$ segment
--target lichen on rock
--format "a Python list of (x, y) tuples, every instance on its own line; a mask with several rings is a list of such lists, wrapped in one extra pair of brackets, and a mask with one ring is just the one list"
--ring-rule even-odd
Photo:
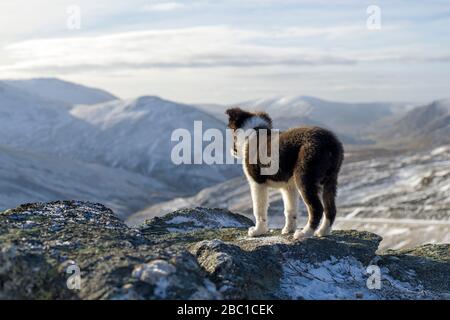
[[(350, 230), (333, 232), (330, 236), (297, 242), (275, 230), (265, 237), (251, 238), (247, 237), (247, 229), (252, 223), (249, 219), (226, 210), (202, 208), (180, 210), (150, 221), (136, 228), (130, 228), (117, 218), (112, 211), (100, 204), (72, 201), (28, 204), (0, 213), (0, 299), (318, 299), (432, 299), (449, 298), (450, 244), (429, 245), (407, 250), (386, 252), (381, 254), (376, 252), (381, 238), (373, 233)], [(381, 289), (369, 289), (366, 282), (369, 276), (366, 267), (370, 265), (378, 266), (381, 272)], [(68, 273), (68, 265), (80, 268), (80, 289), (68, 289), (68, 279), (75, 274)]]

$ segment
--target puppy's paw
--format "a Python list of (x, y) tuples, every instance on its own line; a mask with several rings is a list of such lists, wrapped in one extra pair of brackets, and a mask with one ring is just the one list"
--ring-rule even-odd
[(326, 236), (331, 234), (331, 225), (329, 221), (328, 220), (324, 220), (322, 224), (319, 229), (315, 232), (315, 235), (321, 237)]
[(295, 232), (296, 228), (296, 227), (295, 223), (294, 225), (285, 225), (281, 232), (284, 235), (289, 234)]
[(297, 230), (294, 235), (294, 239), (300, 241), (305, 239), (310, 238), (314, 235), (314, 230), (308, 227), (306, 227), (301, 230)]
[(248, 235), (251, 237), (256, 237), (264, 234), (268, 232), (268, 231), (267, 227), (256, 226), (254, 227), (250, 227), (248, 230)]
[(319, 237), (322, 237), (327, 236), (331, 234), (331, 228), (321, 228), (315, 232), (315, 235)]

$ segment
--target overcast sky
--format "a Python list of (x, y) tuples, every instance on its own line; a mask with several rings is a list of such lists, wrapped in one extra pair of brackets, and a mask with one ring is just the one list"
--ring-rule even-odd
[[(332, 100), (347, 101), (406, 101), (420, 103), (450, 96), (450, 1), (395, 1), (309, 0), (197, 0), (178, 1), (126, 0), (69, 0), (0, 1), (0, 78), (55, 77), (103, 88), (125, 98), (147, 95), (156, 95), (169, 99), (185, 102), (229, 103), (278, 95), (309, 95)], [(367, 9), (371, 5), (377, 5), (381, 10), (381, 28), (375, 30), (367, 28), (367, 19), (374, 26)], [(82, 13), (77, 20), (77, 9)]]

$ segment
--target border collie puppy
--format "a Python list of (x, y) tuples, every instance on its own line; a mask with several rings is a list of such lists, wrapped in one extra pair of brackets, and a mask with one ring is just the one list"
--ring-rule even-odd
[[(285, 224), (281, 234), (293, 233), (296, 229), (296, 219), (299, 193), (306, 205), (308, 212), (308, 221), (305, 227), (296, 231), (293, 237), (298, 240), (316, 235), (323, 236), (330, 234), (336, 213), (335, 199), (336, 195), (338, 174), (343, 160), (344, 151), (341, 143), (332, 132), (318, 127), (305, 127), (293, 128), (279, 134), (278, 145), (278, 159), (271, 159), (271, 161), (278, 161), (278, 169), (276, 173), (268, 175), (262, 173), (264, 166), (260, 160), (250, 161), (251, 155), (249, 145), (254, 138), (259, 148), (263, 139), (267, 139), (267, 153), (270, 153), (270, 139), (272, 127), (272, 121), (268, 114), (261, 112), (248, 112), (236, 107), (225, 111), (229, 118), (228, 127), (233, 131), (233, 156), (243, 159), (243, 169), (250, 186), (256, 225), (250, 228), (248, 233), (251, 237), (262, 235), (268, 231), (267, 217), (268, 205), (268, 188), (276, 188), (280, 190), (284, 204)], [(253, 134), (245, 134), (244, 139), (239, 139), (237, 135), (244, 131), (249, 132), (248, 128)], [(258, 134), (263, 130), (265, 135)]]

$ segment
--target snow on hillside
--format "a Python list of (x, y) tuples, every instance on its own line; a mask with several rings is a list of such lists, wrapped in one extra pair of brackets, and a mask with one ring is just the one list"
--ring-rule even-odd
[[(71, 110), (72, 116), (88, 124), (73, 143), (74, 147), (78, 149), (78, 145), (83, 145), (84, 152), (77, 154), (81, 159), (87, 161), (96, 161), (149, 175), (175, 185), (181, 190), (191, 192), (205, 186), (220, 182), (238, 174), (239, 168), (228, 165), (174, 165), (171, 159), (171, 150), (178, 142), (171, 142), (172, 132), (177, 129), (186, 129), (190, 131), (193, 139), (194, 121), (202, 121), (203, 131), (210, 128), (225, 129), (223, 123), (212, 117), (190, 106), (172, 102), (155, 97), (148, 96), (126, 101), (117, 101), (91, 106), (79, 106)], [(65, 127), (66, 132), (74, 132), (78, 127)], [(219, 157), (223, 159), (223, 150), (219, 150)]]
[[(365, 133), (368, 128), (384, 120), (404, 113), (413, 107), (407, 104), (381, 103), (349, 103), (333, 102), (307, 96), (277, 96), (272, 98), (253, 100), (235, 104), (235, 105), (245, 109), (268, 112), (273, 119), (275, 128), (285, 129), (296, 126), (313, 125), (325, 127), (336, 131), (341, 138), (347, 143), (367, 143), (366, 139), (361, 139), (361, 133)], [(228, 107), (209, 104), (201, 104), (196, 106), (223, 121), (227, 121), (224, 110)]]
[(131, 213), (143, 208), (149, 204), (170, 199), (174, 196), (174, 189), (152, 178), (128, 172), (124, 170), (105, 167), (94, 164), (87, 164), (71, 160), (62, 160), (36, 154), (14, 150), (8, 147), (0, 146), (0, 210), (16, 207), (20, 204), (40, 201), (44, 202), (65, 199), (73, 199), (104, 203), (113, 209), (121, 218), (125, 218)]
[(0, 144), (11, 146), (17, 149), (82, 161), (90, 163), (97, 163), (112, 167), (117, 167), (156, 178), (167, 184), (176, 185), (181, 194), (191, 194), (209, 185), (224, 181), (239, 173), (239, 168), (228, 165), (185, 165), (177, 166), (171, 162), (171, 150), (178, 142), (171, 142), (171, 134), (175, 129), (184, 128), (193, 133), (194, 121), (202, 121), (204, 130), (211, 128), (225, 129), (224, 124), (213, 117), (193, 107), (168, 101), (155, 97), (142, 97), (127, 101), (117, 100), (95, 105), (80, 105), (71, 107), (66, 104), (43, 99), (4, 82), (0, 82)]
[(78, 104), (94, 104), (118, 99), (118, 98), (106, 91), (69, 82), (54, 78), (36, 78), (38, 79), (14, 80), (6, 80), (5, 82), (27, 92), (45, 99), (49, 99), (73, 105)]
[[(339, 178), (338, 204), (340, 211), (340, 216), (370, 218), (425, 219), (450, 220), (450, 146), (443, 146), (430, 151), (417, 154), (406, 154), (373, 158), (357, 161), (346, 160)], [(191, 206), (220, 207), (225, 207), (242, 213), (251, 214), (252, 206), (248, 185), (244, 177), (239, 177), (205, 189), (192, 197), (175, 199), (166, 203), (160, 203), (138, 214), (139, 217), (161, 214), (165, 211)], [(270, 196), (271, 205), (270, 210), (273, 215), (283, 215), (283, 206), (280, 195), (274, 190)], [(306, 216), (306, 209), (301, 204), (300, 209)]]
[(427, 105), (413, 109), (379, 134), (375, 136), (381, 144), (409, 146), (429, 147), (430, 145), (437, 146), (450, 142), (450, 100), (446, 99), (433, 102)]
[(282, 120), (294, 117), (311, 119), (313, 122), (322, 123), (326, 126), (342, 133), (348, 134), (363, 130), (369, 125), (380, 119), (390, 116), (397, 111), (395, 107), (392, 103), (347, 103), (333, 102), (307, 96), (294, 96), (290, 97), (280, 97), (251, 101), (242, 104), (248, 106), (252, 109), (262, 109), (275, 117), (273, 118)]
[(4, 81), (0, 81), (0, 144), (12, 145), (27, 149), (30, 142), (36, 139), (42, 139), (46, 140), (50, 139), (58, 126), (71, 120), (68, 111), (71, 105), (43, 98), (20, 89)]

